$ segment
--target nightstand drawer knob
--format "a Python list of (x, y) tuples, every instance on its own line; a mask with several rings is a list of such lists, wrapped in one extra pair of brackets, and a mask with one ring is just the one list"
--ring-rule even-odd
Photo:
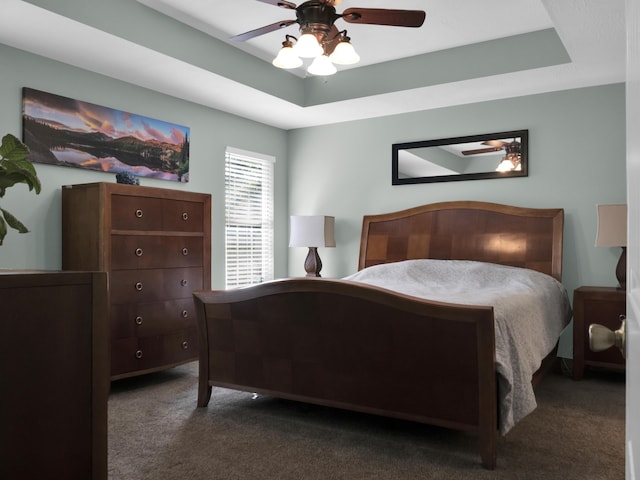
[(182, 287), (183, 285), (183, 287), (186, 286), (187, 286), (188, 282), (186, 279), (182, 279), (180, 283)]
[(143, 288), (143, 284), (141, 282), (137, 282), (135, 285), (135, 288), (137, 291), (141, 291)]
[(182, 249), (182, 252), (183, 256), (187, 256), (189, 253), (188, 247), (187, 249), (186, 247)]
[(137, 359), (141, 359), (143, 355), (143, 354), (142, 350), (138, 350), (135, 352), (135, 356)]
[(141, 257), (143, 254), (143, 250), (142, 248), (138, 248), (135, 250), (135, 254), (137, 257)]
[(591, 324), (589, 327), (589, 348), (594, 352), (604, 351), (613, 346), (616, 346), (621, 350), (622, 356), (626, 358), (626, 323), (625, 316), (620, 317), (622, 324), (618, 330), (614, 331), (600, 324)]
[(182, 312), (182, 316), (183, 318), (187, 318), (188, 316), (188, 312), (187, 310), (183, 310)]
[(185, 221), (187, 221), (189, 217), (187, 212), (183, 212), (182, 215), (182, 219)]
[(135, 212), (135, 216), (138, 218), (142, 218), (143, 216), (143, 211), (141, 209), (137, 209)]
[(182, 344), (182, 348), (185, 350), (187, 350), (189, 345), (187, 341), (183, 341)]
[(142, 325), (143, 323), (143, 318), (141, 316), (137, 316), (135, 319), (135, 323), (138, 325)]

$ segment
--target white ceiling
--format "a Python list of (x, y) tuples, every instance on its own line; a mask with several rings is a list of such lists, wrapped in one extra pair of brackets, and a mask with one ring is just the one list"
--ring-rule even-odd
[[(340, 19), (340, 28), (346, 28), (362, 60), (355, 68), (391, 60), (396, 52), (411, 56), (554, 27), (571, 58), (570, 63), (417, 88), (305, 107), (298, 105), (191, 64), (20, 0), (3, 0), (0, 42), (21, 49), (174, 96), (281, 128), (288, 129), (346, 121), (538, 93), (620, 82), (625, 80), (625, 33), (624, 0), (393, 0), (344, 0), (337, 8), (338, 12), (350, 7), (414, 9), (427, 11), (426, 23), (420, 29), (347, 24)], [(294, 12), (254, 0), (137, 0), (144, 4), (227, 43), (228, 37), (284, 19), (294, 18)], [(277, 52), (285, 33), (297, 35), (296, 25), (233, 46), (270, 62)], [(305, 75), (302, 70), (292, 75)]]

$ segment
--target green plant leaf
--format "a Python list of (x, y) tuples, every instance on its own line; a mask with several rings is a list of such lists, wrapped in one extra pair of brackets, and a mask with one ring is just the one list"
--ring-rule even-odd
[(10, 227), (16, 230), (20, 233), (28, 233), (29, 231), (25, 225), (9, 212), (7, 210), (0, 208), (6, 222)]
[(19, 139), (11, 134), (7, 134), (2, 138), (2, 142), (0, 146), (0, 156), (4, 159), (11, 160), (9, 161), (24, 160), (28, 156), (29, 150), (27, 146), (22, 143)]
[(23, 183), (27, 184), (30, 190), (35, 190), (36, 194), (40, 194), (41, 186), (35, 168), (32, 163), (26, 160), (29, 153), (29, 148), (13, 135), (7, 134), (2, 138), (2, 142), (0, 146), (0, 197), (4, 196), (6, 189), (18, 183)]
[(3, 241), (7, 233), (7, 226), (4, 219), (0, 215), (0, 247), (3, 243)]
[[(29, 154), (29, 149), (17, 138), (10, 134), (6, 134), (2, 139), (0, 146), (0, 197), (4, 197), (8, 188), (20, 183), (24, 183), (28, 186), (30, 191), (34, 189), (37, 195), (41, 190), (41, 185), (34, 165), (26, 159)], [(25, 225), (9, 212), (0, 207), (0, 244), (1, 246), (8, 231), (8, 226), (16, 230), (20, 233), (26, 233), (28, 230)]]
[(41, 185), (36, 173), (35, 169), (31, 163), (25, 160), (11, 160), (3, 159), (0, 163), (0, 197), (4, 196), (6, 189), (18, 183), (23, 183), (27, 184), (30, 190), (35, 190), (38, 195), (41, 190)]

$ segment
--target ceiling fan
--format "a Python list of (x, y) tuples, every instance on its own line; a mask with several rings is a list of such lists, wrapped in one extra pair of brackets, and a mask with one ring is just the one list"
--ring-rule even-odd
[(500, 161), (496, 169), (499, 172), (519, 171), (522, 169), (521, 160), (521, 143), (514, 138), (513, 141), (489, 140), (481, 143), (488, 146), (485, 148), (466, 150), (460, 152), (465, 156), (496, 152), (505, 150), (505, 155)]
[(335, 8), (342, 0), (308, 0), (298, 6), (287, 0), (257, 0), (296, 12), (296, 19), (283, 20), (231, 37), (232, 41), (245, 41), (298, 23), (301, 35), (299, 39), (291, 35), (286, 35), (281, 51), (273, 62), (275, 66), (282, 68), (296, 68), (303, 64), (301, 58), (315, 58), (308, 71), (314, 74), (326, 75), (335, 73), (336, 69), (333, 63), (342, 64), (351, 64), (359, 61), (359, 57), (351, 45), (346, 29), (340, 32), (334, 23), (340, 19), (348, 23), (409, 27), (420, 27), (424, 22), (426, 15), (425, 11), (369, 8), (349, 8), (338, 14)]
[(485, 153), (498, 152), (504, 149), (508, 153), (520, 154), (520, 143), (515, 139), (511, 142), (504, 141), (498, 140), (489, 140), (482, 143), (482, 145), (488, 145), (488, 147), (479, 149), (465, 150), (461, 152), (464, 156), (481, 154)]

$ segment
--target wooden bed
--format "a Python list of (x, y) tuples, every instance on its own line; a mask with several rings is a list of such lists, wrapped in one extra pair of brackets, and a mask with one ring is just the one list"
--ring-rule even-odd
[[(482, 466), (492, 470), (496, 467), (498, 438), (497, 421), (498, 410), (493, 307), (489, 306), (465, 306), (423, 300), (356, 282), (318, 278), (292, 278), (234, 290), (194, 292), (199, 318), (200, 345), (198, 407), (207, 407), (213, 386), (256, 392), (282, 398), (398, 418), (477, 433)], [(460, 201), (426, 205), (394, 213), (364, 216), (360, 249), (359, 270), (372, 265), (421, 258), (474, 260), (537, 270), (561, 280), (562, 258), (563, 210), (522, 208), (482, 202)]]

